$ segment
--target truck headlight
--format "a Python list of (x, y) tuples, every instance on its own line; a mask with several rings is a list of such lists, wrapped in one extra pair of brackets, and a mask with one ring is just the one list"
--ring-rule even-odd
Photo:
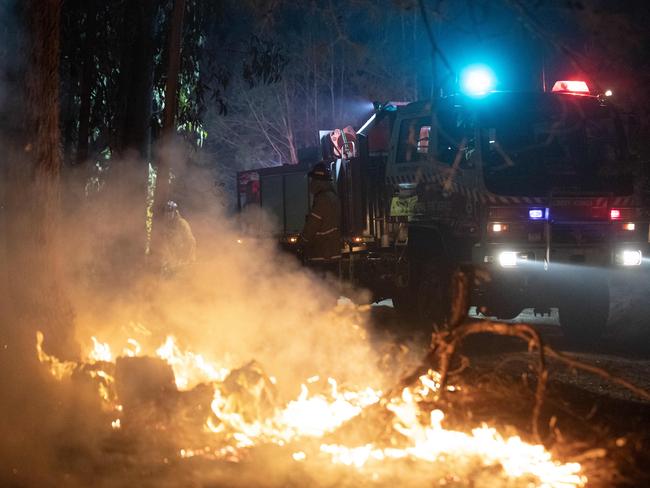
[(639, 250), (624, 250), (617, 254), (616, 258), (617, 264), (625, 266), (637, 266), (641, 265), (642, 261), (642, 252)]
[(502, 267), (513, 267), (517, 266), (517, 252), (509, 251), (504, 251), (499, 254), (499, 262)]

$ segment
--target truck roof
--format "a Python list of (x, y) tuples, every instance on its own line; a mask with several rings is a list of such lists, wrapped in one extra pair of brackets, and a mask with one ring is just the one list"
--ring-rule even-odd
[[(593, 107), (601, 107), (607, 104), (597, 96), (562, 92), (525, 92), (503, 91), (489, 93), (481, 97), (471, 97), (463, 95), (454, 95), (437, 100), (436, 103), (439, 109), (464, 107), (477, 110), (499, 108), (504, 109), (511, 106), (517, 109), (524, 107), (532, 107), (540, 108), (555, 106), (558, 101), (570, 101), (586, 108)], [(430, 110), (431, 100), (422, 100), (397, 108), (400, 115), (419, 114)]]

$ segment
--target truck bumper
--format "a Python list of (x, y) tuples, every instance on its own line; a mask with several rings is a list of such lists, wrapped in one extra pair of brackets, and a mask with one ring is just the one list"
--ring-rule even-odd
[(487, 312), (501, 312), (494, 315), (516, 315), (524, 308), (536, 308), (543, 311), (560, 304), (567, 289), (583, 284), (607, 279), (607, 272), (615, 270), (633, 274), (649, 267), (650, 248), (647, 243), (620, 243), (588, 247), (566, 247), (554, 246), (547, 251), (546, 247), (536, 247), (498, 244), (474, 247), (473, 265), (482, 272), (477, 275), (482, 278), (474, 290), (471, 303)]

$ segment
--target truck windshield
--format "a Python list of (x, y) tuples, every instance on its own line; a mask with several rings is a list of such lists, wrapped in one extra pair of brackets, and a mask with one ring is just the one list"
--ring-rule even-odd
[(632, 176), (621, 123), (613, 112), (594, 98), (568, 95), (540, 94), (537, 98), (524, 100), (519, 103), (498, 103), (479, 113), (483, 152), (482, 150), (485, 183), (488, 190), (496, 194), (522, 196), (546, 196), (552, 193), (596, 193), (606, 195), (628, 195), (632, 193)]

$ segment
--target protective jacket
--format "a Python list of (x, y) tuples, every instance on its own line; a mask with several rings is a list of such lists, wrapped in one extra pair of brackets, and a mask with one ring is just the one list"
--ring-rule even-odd
[(163, 270), (170, 271), (195, 262), (196, 256), (196, 241), (191, 229), (190, 224), (176, 210), (176, 214), (171, 222), (167, 222), (164, 231), (164, 238), (161, 253)]
[(307, 217), (300, 241), (304, 251), (305, 258), (309, 261), (325, 261), (339, 259), (341, 248), (340, 217), (340, 203), (331, 181), (312, 180), (310, 184), (313, 195), (313, 202), (311, 210)]

